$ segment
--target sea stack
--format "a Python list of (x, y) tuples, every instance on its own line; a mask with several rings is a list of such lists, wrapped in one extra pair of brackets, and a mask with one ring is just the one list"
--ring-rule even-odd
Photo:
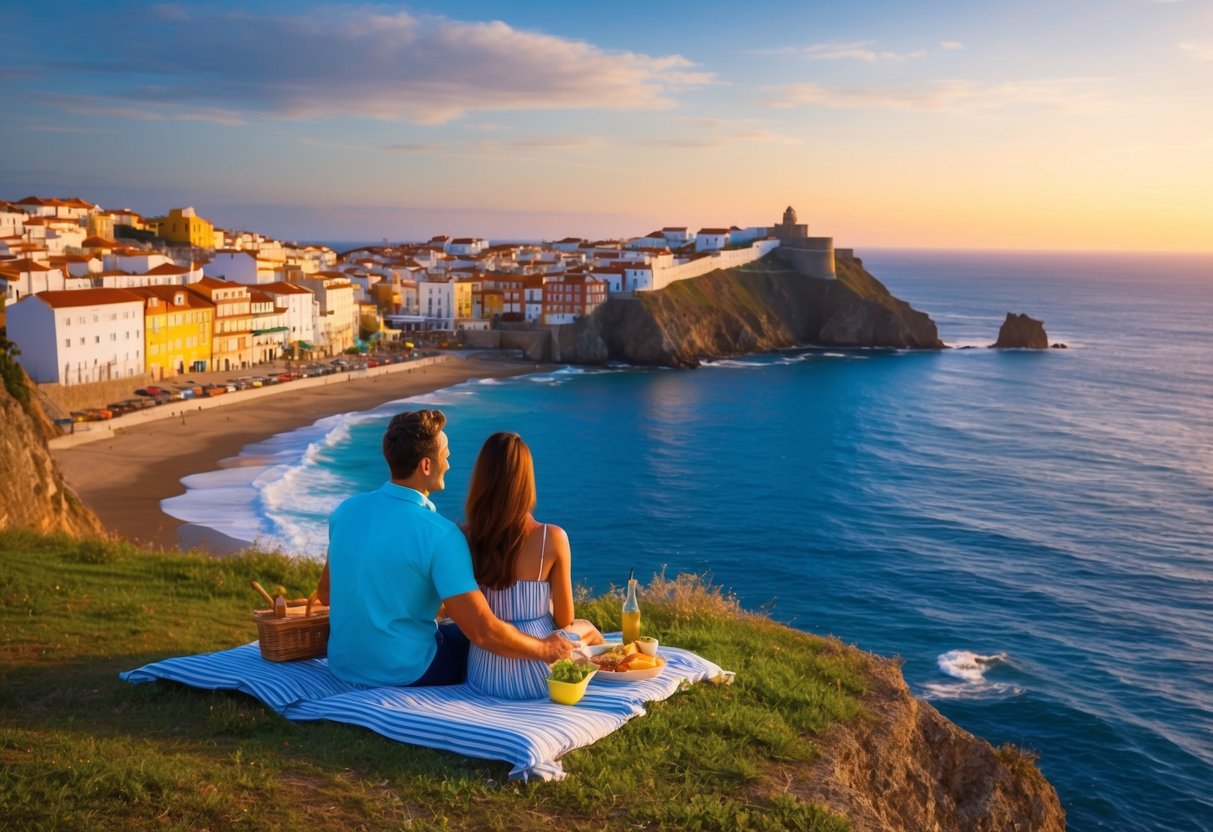
[(1042, 321), (1034, 319), (1025, 314), (1016, 314), (1008, 312), (999, 332), (997, 340), (990, 348), (1008, 348), (1047, 349), (1049, 345), (1047, 336)]

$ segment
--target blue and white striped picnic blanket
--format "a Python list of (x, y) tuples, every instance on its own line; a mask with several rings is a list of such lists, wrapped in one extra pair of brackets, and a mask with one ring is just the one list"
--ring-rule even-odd
[(429, 688), (386, 687), (362, 689), (339, 680), (329, 672), (325, 658), (275, 664), (261, 658), (257, 642), (215, 653), (167, 659), (119, 675), (133, 684), (165, 679), (205, 690), (234, 689), (253, 696), (292, 721), (329, 720), (363, 726), (393, 740), (454, 752), (471, 757), (504, 760), (511, 764), (510, 778), (556, 780), (564, 778), (561, 756), (604, 737), (633, 717), (645, 714), (644, 702), (664, 700), (689, 683), (732, 678), (719, 667), (689, 651), (662, 647), (659, 653), (668, 661), (665, 671), (655, 678), (627, 683), (592, 680), (582, 701), (570, 707), (544, 700), (524, 702), (503, 700), (481, 694), (464, 684)]

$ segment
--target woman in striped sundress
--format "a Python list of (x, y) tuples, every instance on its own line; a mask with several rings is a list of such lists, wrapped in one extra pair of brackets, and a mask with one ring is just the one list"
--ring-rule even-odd
[[(566, 533), (558, 526), (536, 522), (531, 513), (537, 501), (533, 465), (529, 448), (516, 433), (495, 433), (485, 441), (475, 464), (466, 505), (466, 531), (476, 577), (494, 614), (527, 634), (543, 639), (556, 629), (586, 645), (602, 643), (602, 635), (590, 622), (574, 618), (571, 572), (571, 553)], [(515, 700), (547, 698), (548, 666), (540, 661), (504, 658), (472, 645), (469, 652), (467, 682), (478, 690), (494, 696)]]

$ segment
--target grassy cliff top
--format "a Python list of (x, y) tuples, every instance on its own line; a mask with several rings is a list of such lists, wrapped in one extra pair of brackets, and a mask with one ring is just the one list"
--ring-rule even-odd
[[(850, 829), (849, 823), (790, 790), (789, 782), (807, 772), (819, 750), (814, 742), (829, 725), (871, 719), (860, 700), (872, 681), (874, 658), (832, 640), (806, 635), (740, 610), (735, 600), (693, 576), (655, 577), (641, 596), (646, 628), (668, 644), (690, 649), (737, 673), (733, 686), (699, 684), (660, 703), (607, 738), (563, 758), (567, 780), (529, 785), (505, 782), (508, 766), (392, 742), (362, 728), (329, 723), (292, 724), (241, 693), (200, 691), (165, 683), (135, 686), (119, 681), (118, 672), (171, 656), (226, 649), (257, 637), (249, 613), (257, 604), (249, 580), (304, 596), (319, 577), (319, 564), (261, 552), (219, 560), (200, 553), (147, 553), (126, 543), (2, 532), (0, 547), (0, 816), (18, 829), (220, 830), (506, 829)], [(618, 597), (580, 599), (578, 612), (606, 629), (619, 628)]]

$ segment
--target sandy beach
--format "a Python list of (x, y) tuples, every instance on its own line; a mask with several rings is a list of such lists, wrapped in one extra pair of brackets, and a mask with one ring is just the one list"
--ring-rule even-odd
[(517, 375), (534, 371), (531, 362), (495, 361), (469, 358), (398, 373), (297, 390), (287, 385), (272, 396), (115, 430), (107, 439), (51, 452), (69, 484), (110, 530), (150, 548), (201, 547), (220, 553), (234, 549), (232, 541), (217, 533), (184, 524), (160, 511), (161, 500), (184, 493), (180, 480), (188, 475), (219, 469), (223, 460), (236, 456), (245, 446), (273, 435), (311, 424), (322, 417), (344, 412), (367, 410), (392, 400), (441, 389), (472, 379)]

